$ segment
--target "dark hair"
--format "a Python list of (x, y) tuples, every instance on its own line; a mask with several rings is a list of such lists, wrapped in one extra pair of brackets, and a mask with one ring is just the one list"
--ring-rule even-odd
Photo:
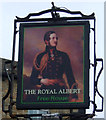
[(56, 32), (54, 31), (49, 31), (45, 33), (44, 38), (44, 42), (45, 40), (49, 41), (50, 39), (50, 35)]

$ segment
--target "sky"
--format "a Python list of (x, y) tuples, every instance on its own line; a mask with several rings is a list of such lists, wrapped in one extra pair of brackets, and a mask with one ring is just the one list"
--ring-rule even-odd
[[(24, 1), (20, 0), (17, 1), (17, 0), (15, 2), (11, 0), (4, 0), (0, 1), (0, 40), (0, 57), (3, 58), (8, 59), (12, 59), (12, 51), (13, 39), (14, 23), (14, 19), (16, 19), (16, 17), (14, 16), (24, 17), (28, 15), (28, 13), (35, 13), (44, 10), (49, 9), (52, 7), (51, 4), (52, 1), (50, 0), (45, 0), (45, 2), (41, 0), (38, 2), (34, 0), (28, 0)], [(57, 7), (65, 7), (70, 10), (75, 11), (80, 11), (86, 15), (89, 15), (93, 13), (93, 12), (95, 13), (96, 21), (96, 53), (98, 58), (104, 58), (104, 1), (102, 0), (90, 0), (85, 2), (84, 0), (81, 1), (77, 0), (64, 0), (66, 1), (62, 0), (61, 1), (60, 3), (58, 0), (53, 0), (53, 2), (54, 2)], [(99, 83), (100, 92), (103, 94), (104, 94), (104, 88), (102, 87), (104, 82), (104, 75), (102, 74), (101, 78), (100, 76), (101, 81)], [(18, 60), (18, 39), (19, 37), (17, 33), (16, 46), (16, 51), (15, 60)], [(93, 33), (91, 30), (91, 37), (92, 39), (90, 41), (90, 51), (93, 51)], [(98, 113), (98, 117), (102, 117), (104, 116), (104, 112), (100, 113)], [(69, 14), (67, 14), (67, 15), (62, 13), (59, 15), (64, 16), (69, 16)], [(90, 53), (90, 58), (93, 58), (93, 52)], [(41, 17), (47, 17), (51, 15), (49, 14), (44, 16)], [(97, 102), (99, 103), (100, 101), (98, 98)], [(93, 70), (93, 68), (91, 68), (91, 73)], [(93, 59), (91, 59), (91, 62), (93, 62)], [(92, 26), (93, 24), (91, 20), (91, 22)], [(89, 76), (92, 77), (92, 74)], [(90, 87), (92, 88), (92, 84)], [(100, 68), (99, 65), (98, 68)], [(87, 111), (90, 112), (90, 110)], [(92, 97), (92, 94), (91, 95)]]
[[(47, 2), (42, 2), (44, 3), (39, 2), (35, 2), (33, 3), (29, 2), (24, 3), (24, 2), (5, 2), (1, 3), (1, 16), (0, 23), (3, 23), (0, 25), (1, 27), (1, 36), (0, 34), (1, 40), (1, 50), (0, 57), (5, 58), (11, 59), (12, 57), (12, 42), (13, 38), (14, 22), (15, 16), (24, 17), (28, 15), (28, 13), (34, 13), (35, 11), (38, 12), (42, 10), (48, 9), (51, 8), (51, 3)], [(103, 19), (100, 19), (102, 18), (98, 16), (102, 16), (103, 18), (103, 4), (102, 2), (98, 3), (100, 2), (93, 3), (95, 2), (81, 3), (80, 2), (78, 3), (72, 2), (72, 3), (62, 2), (55, 2), (56, 6), (63, 7), (67, 7), (67, 9), (72, 9), (73, 11), (77, 10), (75, 11), (81, 10), (85, 15), (88, 14), (88, 15), (96, 11), (95, 15), (98, 23), (100, 22), (101, 23), (97, 25), (97, 29), (98, 27), (101, 32), (102, 30), (101, 24), (103, 27)], [(99, 38), (97, 39), (103, 39), (103, 36), (98, 35)], [(18, 56), (18, 51), (16, 49), (16, 60)], [(6, 48), (7, 49), (3, 50), (3, 45), (4, 47), (6, 43)], [(102, 46), (103, 41), (102, 43), (100, 43), (98, 44)], [(99, 55), (101, 53), (100, 48), (99, 53), (100, 51)], [(7, 42), (7, 37), (8, 39), (9, 42)], [(51, 16), (49, 15), (51, 14), (47, 15), (45, 16)], [(40, 7), (35, 7), (35, 6), (39, 6)], [(17, 48), (18, 50), (18, 46), (16, 46)], [(99, 10), (97, 9), (100, 8)]]

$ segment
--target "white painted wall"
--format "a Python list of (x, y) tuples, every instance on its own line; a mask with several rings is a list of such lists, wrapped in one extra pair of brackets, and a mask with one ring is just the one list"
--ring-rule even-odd
[[(28, 13), (34, 13), (39, 12), (42, 10), (48, 9), (51, 8), (51, 0), (45, 0), (45, 2), (40, 0), (37, 2), (34, 0), (33, 1), (29, 0), (28, 2), (28, 0), (22, 1), (24, 0), (19, 0), (14, 2), (12, 1), (2, 0), (0, 3), (0, 57), (8, 59), (11, 59), (12, 57), (12, 53), (13, 35), (14, 23), (15, 16), (24, 17), (28, 15)], [(58, 1), (60, 0), (53, 0), (53, 1), (57, 7), (65, 7), (73, 11), (80, 11), (85, 14), (88, 15), (94, 12), (95, 13), (96, 21), (96, 48), (97, 58), (103, 58), (104, 60), (104, 1), (102, 0), (99, 1), (95, 0), (91, 1), (91, 0), (84, 2), (85, 1), (71, 0), (61, 0), (61, 2)], [(104, 72), (103, 72), (100, 78), (99, 85), (99, 89), (103, 96), (104, 94)], [(105, 114), (104, 111), (100, 113), (96, 113), (96, 118), (104, 118), (104, 115), (106, 119), (106, 112), (105, 110)], [(16, 52), (16, 61), (18, 57), (18, 43), (17, 41)], [(88, 111), (87, 109), (87, 113), (91, 113), (92, 109), (92, 105)], [(100, 107), (100, 99), (97, 99), (98, 106)], [(90, 93), (92, 97), (92, 90), (90, 92)], [(92, 75), (91, 78), (90, 76), (92, 84)], [(91, 54), (91, 60), (92, 58), (92, 52)], [(92, 89), (92, 86), (91, 84), (90, 87)], [(92, 43), (92, 39), (91, 38), (91, 43)], [(92, 44), (91, 45), (91, 50), (92, 48)], [(49, 13), (47, 16), (49, 17)], [(64, 15), (63, 13), (62, 15)], [(18, 39), (18, 36), (17, 37)], [(92, 73), (92, 70), (91, 71)], [(106, 104), (105, 105), (106, 107)]]

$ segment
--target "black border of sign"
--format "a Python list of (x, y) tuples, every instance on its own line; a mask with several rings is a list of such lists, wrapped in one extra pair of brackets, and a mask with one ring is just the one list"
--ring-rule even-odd
[[(79, 109), (84, 108), (88, 108), (90, 103), (89, 96), (89, 65), (90, 67), (89, 58), (89, 39), (90, 25), (88, 21), (66, 21), (68, 22), (58, 23), (48, 23), (50, 22), (44, 23), (46, 22), (42, 23), (22, 23), (20, 24), (19, 37), (19, 48), (18, 65), (18, 74), (17, 91), (17, 100), (16, 105), (17, 109), (67, 109), (65, 108), (70, 109), (77, 108), (75, 109), (81, 108)], [(24, 104), (23, 102), (23, 105), (21, 101), (22, 85), (22, 76), (23, 70), (22, 72), (23, 66), (23, 53), (24, 41), (23, 43), (24, 34), (23, 34), (25, 26), (26, 27), (34, 27), (32, 26), (37, 27), (42, 26), (42, 27), (46, 26), (44, 27), (50, 26), (48, 27), (53, 26), (66, 26), (68, 25), (83, 25), (84, 27), (84, 60), (85, 58), (84, 65), (84, 101), (86, 102), (82, 103), (68, 103), (62, 104), (64, 103), (46, 104)]]

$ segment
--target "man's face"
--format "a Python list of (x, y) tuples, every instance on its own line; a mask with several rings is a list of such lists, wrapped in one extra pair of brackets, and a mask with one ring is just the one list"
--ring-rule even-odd
[(57, 43), (58, 39), (55, 33), (51, 34), (50, 33), (50, 38), (49, 42), (50, 46), (55, 47), (57, 46)]

